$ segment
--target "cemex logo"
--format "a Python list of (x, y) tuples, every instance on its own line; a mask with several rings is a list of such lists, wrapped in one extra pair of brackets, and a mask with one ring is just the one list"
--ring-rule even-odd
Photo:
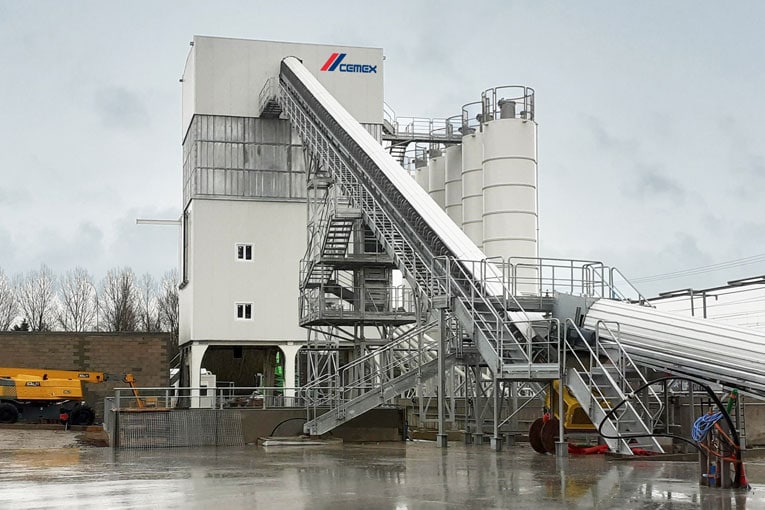
[(331, 55), (321, 68), (320, 71), (335, 71), (351, 73), (377, 73), (377, 65), (359, 64), (352, 64), (342, 63), (347, 55), (346, 53), (336, 53), (331, 53)]

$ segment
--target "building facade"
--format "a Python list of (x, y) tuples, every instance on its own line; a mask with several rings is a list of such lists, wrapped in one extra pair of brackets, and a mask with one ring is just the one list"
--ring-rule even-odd
[(260, 96), (270, 79), (277, 79), (282, 58), (296, 55), (347, 110), (373, 133), (381, 131), (383, 115), (383, 55), (381, 49), (274, 42), (194, 36), (182, 79), (183, 99), (182, 125), (183, 149), (183, 207), (181, 237), (180, 344), (182, 353), (181, 385), (198, 387), (201, 368), (224, 374), (238, 386), (275, 385), (275, 364), (283, 365), (284, 387), (295, 386), (298, 351), (305, 342), (306, 333), (298, 324), (298, 286), (299, 264), (306, 249), (306, 165), (300, 141), (285, 118), (260, 118)]

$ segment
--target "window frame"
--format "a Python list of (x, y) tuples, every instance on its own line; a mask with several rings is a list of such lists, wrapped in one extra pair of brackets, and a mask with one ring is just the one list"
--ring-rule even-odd
[[(254, 262), (254, 243), (250, 242), (236, 242), (234, 248), (235, 246), (235, 260), (238, 262)], [(243, 255), (240, 259), (239, 253), (241, 247)], [(249, 258), (247, 258), (247, 253), (249, 247)]]
[[(253, 311), (254, 307), (252, 302), (237, 301), (235, 304), (235, 320), (240, 321), (250, 321), (254, 319), (254, 315)], [(249, 317), (246, 316), (249, 307)], [(240, 308), (241, 307), (242, 314), (240, 317)]]

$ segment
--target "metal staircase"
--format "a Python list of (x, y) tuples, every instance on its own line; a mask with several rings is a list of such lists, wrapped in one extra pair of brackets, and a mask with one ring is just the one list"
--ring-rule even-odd
[[(398, 338), (358, 359), (344, 366), (335, 374), (330, 374), (312, 382), (301, 389), (301, 393), (309, 406), (309, 419), (304, 430), (311, 435), (320, 435), (328, 432), (337, 426), (378, 406), (387, 403), (415, 385), (436, 375), (437, 366), (438, 338), (423, 334), (436, 326), (438, 322), (433, 321), (405, 330)], [(447, 366), (454, 364), (455, 356), (453, 352), (447, 359)]]
[(401, 165), (403, 165), (409, 141), (394, 143), (389, 146), (389, 152), (392, 157)]
[[(596, 333), (593, 345), (588, 341), (571, 319), (567, 319), (563, 362), (568, 366), (565, 372), (565, 384), (590, 419), (600, 430), (611, 451), (626, 455), (633, 455), (632, 448), (641, 448), (652, 452), (663, 453), (663, 449), (653, 434), (657, 420), (663, 409), (662, 400), (649, 386), (645, 400), (640, 400), (633, 389), (648, 382), (618, 340), (604, 340)], [(612, 332), (619, 326), (615, 324), (601, 324)], [(569, 340), (572, 336), (578, 340), (575, 348)], [(617, 408), (623, 401), (627, 402)]]
[(326, 259), (338, 259), (344, 257), (347, 251), (354, 225), (361, 217), (361, 212), (357, 209), (352, 208), (346, 198), (338, 195), (334, 190), (330, 190), (320, 217), (313, 229), (313, 237), (321, 237), (318, 242), (313, 241), (308, 243), (307, 251), (301, 262), (302, 268), (301, 283), (304, 288), (309, 288), (328, 283), (333, 271), (330, 264), (324, 263)]

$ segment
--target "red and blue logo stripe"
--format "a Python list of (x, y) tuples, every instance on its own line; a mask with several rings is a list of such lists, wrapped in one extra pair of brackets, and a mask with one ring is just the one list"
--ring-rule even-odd
[(338, 53), (336, 52), (331, 54), (331, 55), (328, 59), (324, 64), (320, 70), (323, 71), (334, 71), (340, 64), (347, 55), (346, 53)]

